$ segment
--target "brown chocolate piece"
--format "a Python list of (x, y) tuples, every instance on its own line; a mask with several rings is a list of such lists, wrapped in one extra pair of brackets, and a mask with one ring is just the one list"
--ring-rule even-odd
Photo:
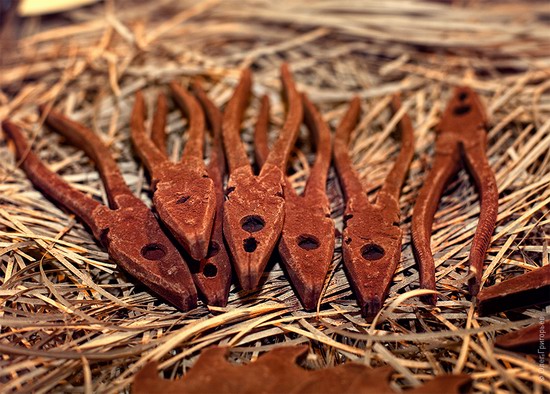
[(481, 316), (520, 308), (526, 308), (534, 305), (550, 303), (550, 264), (543, 267), (505, 281), (493, 286), (483, 289), (478, 295), (478, 310)]
[[(204, 114), (200, 105), (193, 97), (177, 84), (171, 83), (171, 87), (176, 101), (189, 120), (189, 136), (179, 163), (171, 163), (165, 154), (165, 149), (158, 147), (146, 134), (144, 126), (146, 110), (142, 92), (137, 93), (131, 119), (131, 137), (136, 151), (151, 175), (151, 185), (153, 192), (153, 202), (160, 218), (181, 245), (194, 260), (201, 260), (207, 256), (216, 208), (216, 194), (213, 180), (210, 177), (203, 160), (203, 155), (205, 124)], [(160, 96), (152, 134), (158, 143), (164, 143), (166, 137), (158, 136), (164, 128), (166, 113), (165, 98)]]
[(193, 90), (203, 108), (212, 132), (212, 144), (210, 154), (210, 160), (207, 170), (214, 183), (216, 191), (216, 212), (208, 254), (205, 259), (201, 260), (199, 272), (205, 279), (201, 281), (202, 285), (197, 285), (204, 294), (212, 294), (209, 304), (222, 306), (226, 306), (231, 283), (232, 270), (229, 256), (224, 243), (223, 232), (224, 179), (225, 169), (225, 160), (222, 135), (222, 113), (207, 96), (200, 84), (194, 83)]
[[(389, 383), (392, 370), (389, 366), (373, 369), (362, 364), (348, 363), (334, 367), (316, 370), (307, 370), (297, 365), (295, 361), (307, 355), (307, 346), (278, 347), (263, 355), (256, 361), (241, 367), (230, 363), (225, 359), (228, 349), (223, 347), (212, 347), (204, 350), (195, 364), (183, 378), (178, 380), (166, 380), (158, 377), (157, 363), (149, 363), (135, 377), (132, 387), (133, 394), (141, 394), (156, 392), (189, 394), (193, 393), (242, 394), (274, 394), (278, 393), (301, 394), (341, 393), (346, 394), (395, 394)], [(466, 393), (471, 379), (466, 375), (443, 375), (436, 377), (420, 387), (404, 392), (409, 394), (428, 393)]]
[[(231, 264), (223, 240), (222, 226), (223, 214), (223, 179), (225, 168), (221, 130), (222, 115), (218, 108), (210, 101), (199, 84), (195, 83), (193, 87), (194, 92), (203, 109), (212, 132), (212, 146), (210, 152), (210, 162), (207, 168), (208, 174), (214, 183), (216, 194), (216, 212), (207, 255), (198, 262), (190, 262), (191, 270), (195, 284), (208, 305), (226, 306), (231, 282)], [(166, 156), (166, 120), (168, 108), (166, 98), (163, 94), (159, 94), (152, 127), (151, 138), (158, 150)], [(183, 96), (179, 101), (189, 100), (188, 95), (185, 91)], [(174, 94), (178, 97), (180, 89), (174, 88)]]
[(528, 353), (537, 353), (544, 357), (548, 354), (550, 346), (550, 320), (547, 320), (541, 323), (536, 323), (519, 330), (502, 335), (496, 337), (495, 346), (509, 350)]
[(283, 172), (291, 149), (295, 142), (303, 114), (301, 98), (297, 91), (287, 66), (283, 65), (281, 75), (284, 90), (289, 109), (284, 125), (274, 148), (269, 154), (258, 175), (254, 175), (245, 150), (240, 138), (240, 127), (251, 91), (251, 72), (247, 69), (243, 71), (240, 81), (224, 112), (223, 125), (223, 134), (225, 151), (229, 166), (229, 176), (224, 207), (224, 219), (223, 232), (232, 256), (238, 279), (243, 289), (250, 290), (257, 287), (270, 256), (280, 236), (284, 221), (284, 199), (283, 186), (285, 182)]
[[(14, 143), (21, 166), (33, 184), (56, 202), (79, 217), (91, 230), (95, 238), (106, 247), (111, 258), (126, 271), (163, 298), (184, 311), (196, 307), (197, 295), (188, 267), (175, 247), (162, 231), (153, 214), (141, 200), (134, 196), (126, 184), (109, 150), (92, 131), (54, 111), (50, 111), (46, 116), (46, 123), (71, 143), (84, 151), (95, 163), (102, 178), (109, 201), (110, 208), (102, 204), (72, 187), (56, 174), (50, 171), (44, 164), (31, 150), (19, 127), (8, 121), (3, 122), (2, 126), (6, 134)], [(41, 113), (48, 112), (41, 106)]]
[[(486, 115), (482, 104), (476, 93), (468, 87), (456, 88), (438, 126), (434, 158), (432, 168), (423, 184), (414, 207), (412, 223), (412, 237), (414, 250), (419, 266), (421, 287), (435, 291), (435, 266), (430, 244), (433, 220), (439, 201), (448, 181), (459, 170), (462, 156), (475, 180), (480, 196), (481, 201), (479, 222), (472, 243), (469, 259), (470, 272), (472, 276), (469, 285), (471, 295), (475, 296), (479, 292), (484, 260), (495, 226), (498, 210), (498, 190), (494, 174), (488, 162), (486, 154), (487, 136), (486, 127)], [(433, 295), (427, 298), (428, 302), (435, 304), (437, 296)]]
[[(343, 248), (344, 265), (364, 316), (371, 320), (380, 310), (386, 297), (401, 255), (402, 232), (399, 226), (400, 215), (399, 200), (401, 189), (414, 154), (414, 140), (412, 123), (406, 113), (400, 121), (402, 132), (402, 143), (401, 150), (377, 197), (376, 204), (371, 204), (356, 172), (353, 167), (348, 148), (349, 136), (358, 123), (360, 112), (360, 101), (356, 97), (351, 103), (348, 111), (341, 122), (336, 132), (334, 151), (334, 160), (346, 202), (344, 217)], [(395, 112), (401, 106), (399, 98), (395, 97), (392, 104)]]
[[(310, 310), (315, 309), (323, 288), (324, 282), (334, 253), (335, 237), (335, 229), (334, 222), (330, 216), (330, 207), (328, 198), (326, 194), (326, 182), (331, 156), (331, 139), (329, 127), (323, 120), (320, 114), (306, 96), (302, 94), (302, 100), (304, 107), (304, 120), (316, 143), (317, 155), (302, 195), (297, 194), (287, 177), (285, 184), (285, 220), (278, 248), (280, 255), (304, 308)], [(269, 151), (267, 139), (269, 116), (269, 102), (264, 98), (255, 131), (255, 149), (257, 161), (261, 164), (266, 161)]]

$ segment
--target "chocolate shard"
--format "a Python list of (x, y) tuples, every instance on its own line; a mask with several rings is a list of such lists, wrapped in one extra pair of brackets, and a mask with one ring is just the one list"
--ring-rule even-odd
[(550, 347), (550, 320), (547, 319), (546, 321), (542, 320), (541, 322), (533, 324), (522, 329), (505, 334), (497, 336), (495, 343), (495, 346), (509, 350), (528, 353), (538, 353), (542, 355), (547, 355)]
[(529, 307), (535, 305), (550, 303), (550, 264), (543, 267), (505, 281), (493, 286), (483, 289), (478, 295), (478, 311), (480, 315), (487, 315), (496, 313), (506, 311)]

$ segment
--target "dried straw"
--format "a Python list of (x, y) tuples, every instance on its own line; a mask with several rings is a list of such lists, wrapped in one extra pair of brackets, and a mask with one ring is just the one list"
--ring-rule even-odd
[[(0, 391), (126, 392), (135, 373), (149, 360), (159, 360), (165, 378), (175, 378), (192, 366), (202, 348), (215, 344), (232, 345), (232, 359), (243, 363), (278, 345), (309, 343), (312, 349), (304, 365), (317, 369), (353, 360), (373, 366), (390, 364), (396, 371), (391, 380), (394, 388), (412, 387), (443, 373), (470, 373), (476, 392), (539, 392), (550, 389), (550, 370), (541, 368), (536, 357), (503, 352), (492, 347), (494, 335), (516, 329), (548, 316), (542, 308), (481, 318), (466, 293), (467, 258), (479, 211), (475, 186), (466, 172), (462, 170), (446, 191), (436, 218), (432, 242), (437, 268), (437, 289), (442, 299), (435, 308), (419, 302), (418, 273), (411, 251), (410, 232), (411, 210), (433, 154), (434, 128), (454, 84), (469, 84), (481, 94), (490, 114), (489, 156), (499, 184), (500, 206), (497, 227), (486, 261), (485, 287), (549, 263), (550, 143), (550, 35), (548, 2), (504, 3), (469, 2), (465, 5), (434, 2), (365, 1), (242, 1), (113, 0), (56, 17), (22, 20), (16, 27), (19, 41), (3, 41), (0, 77), (0, 118), (13, 117), (34, 139), (34, 150), (74, 186), (106, 202), (96, 171), (85, 156), (40, 126), (35, 105), (53, 102), (68, 115), (88, 125), (109, 144), (130, 187), (147, 202), (151, 200), (146, 177), (129, 144), (128, 119), (135, 91), (143, 88), (150, 105), (158, 91), (174, 78), (186, 86), (193, 77), (203, 79), (211, 97), (221, 106), (228, 100), (242, 67), (254, 66), (254, 93), (272, 95), (274, 129), (283, 121), (283, 109), (279, 95), (278, 66), (288, 60), (299, 85), (321, 109), (333, 128), (346, 108), (346, 102), (354, 93), (363, 97), (364, 118), (355, 135), (352, 152), (367, 189), (375, 196), (399, 148), (388, 106), (390, 94), (400, 91), (415, 125), (416, 153), (401, 201), (404, 248), (391, 293), (376, 327), (361, 319), (343, 270), (338, 246), (318, 312), (304, 313), (275, 258), (259, 291), (246, 293), (232, 287), (228, 308), (209, 308), (201, 303), (197, 309), (184, 314), (163, 303), (121, 273), (75, 218), (60, 210), (35, 190), (18, 167), (9, 143), (0, 147), (1, 192), (0, 215)], [(302, 187), (312, 158), (304, 133), (291, 163), (295, 187)], [(169, 117), (170, 143), (174, 156), (180, 152), (182, 123), (176, 109)], [(328, 188), (338, 229), (342, 229), (342, 199), (332, 170)], [(250, 111), (243, 138), (250, 143), (255, 111)]]

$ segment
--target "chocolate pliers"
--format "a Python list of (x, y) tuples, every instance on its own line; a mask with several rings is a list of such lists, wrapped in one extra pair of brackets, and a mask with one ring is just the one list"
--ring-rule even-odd
[[(343, 250), (344, 264), (363, 315), (370, 320), (379, 312), (388, 293), (390, 285), (401, 256), (402, 231), (399, 226), (400, 216), (399, 199), (402, 187), (414, 154), (414, 140), (412, 123), (406, 113), (400, 120), (401, 136), (401, 149), (394, 165), (377, 196), (376, 204), (371, 204), (351, 161), (348, 146), (351, 131), (357, 126), (360, 114), (360, 100), (354, 97), (348, 110), (337, 129), (334, 146), (334, 160), (346, 202), (344, 215)], [(401, 105), (399, 97), (395, 96), (392, 102), (393, 111), (397, 112)]]
[(269, 154), (258, 175), (254, 174), (240, 137), (241, 124), (251, 92), (251, 73), (249, 69), (244, 70), (239, 83), (224, 112), (223, 119), (223, 134), (225, 150), (229, 166), (229, 179), (226, 191), (226, 200), (224, 204), (224, 235), (231, 253), (238, 278), (243, 289), (250, 290), (258, 285), (269, 258), (280, 236), (284, 220), (284, 171), (291, 149), (295, 142), (303, 115), (303, 109), (300, 95), (297, 91), (287, 66), (283, 65), (281, 69), (282, 84), (288, 106), (287, 117), (273, 149)]
[[(473, 240), (469, 257), (470, 278), (469, 283), (469, 291), (474, 297), (479, 292), (484, 260), (495, 227), (498, 210), (498, 191), (495, 176), (488, 162), (486, 154), (487, 137), (485, 112), (479, 97), (470, 87), (460, 87), (455, 89), (437, 129), (437, 135), (434, 158), (431, 170), (423, 184), (413, 210), (412, 227), (413, 248), (419, 264), (420, 284), (422, 288), (435, 290), (435, 266), (430, 244), (433, 220), (441, 196), (449, 179), (459, 170), (462, 155), (473, 176), (479, 192), (481, 201), (479, 221)], [(437, 296), (433, 295), (427, 298), (428, 302), (435, 304)]]
[(229, 256), (225, 246), (223, 234), (224, 179), (225, 171), (225, 158), (223, 145), (222, 126), (222, 122), (223, 116), (221, 112), (208, 97), (198, 82), (193, 83), (193, 90), (198, 100), (201, 104), (203, 108), (212, 133), (212, 144), (210, 152), (210, 161), (207, 169), (210, 177), (214, 183), (216, 191), (216, 211), (208, 254), (200, 263), (200, 271), (206, 277), (210, 279), (206, 281), (204, 292), (208, 292), (216, 295), (216, 299), (211, 301), (213, 305), (226, 306), (231, 283), (232, 270)]
[[(334, 222), (330, 216), (330, 207), (328, 198), (326, 194), (326, 182), (331, 159), (331, 139), (329, 127), (323, 120), (319, 112), (306, 96), (302, 94), (302, 99), (304, 110), (304, 121), (314, 138), (316, 147), (316, 158), (313, 165), (303, 194), (299, 195), (294, 189), (289, 179), (285, 176), (285, 219), (281, 237), (278, 247), (279, 253), (300, 299), (305, 308), (309, 310), (316, 308), (334, 252), (335, 238), (335, 229)], [(269, 102), (267, 96), (263, 99), (255, 130), (254, 144), (257, 162), (261, 165), (265, 162), (269, 153), (267, 138), (269, 122)]]
[[(172, 234), (194, 260), (200, 260), (207, 256), (216, 207), (216, 195), (213, 181), (209, 176), (203, 160), (205, 121), (202, 108), (195, 98), (176, 83), (171, 83), (170, 87), (178, 104), (189, 120), (188, 137), (180, 162), (176, 163), (171, 162), (164, 153), (164, 149), (159, 149), (146, 134), (144, 125), (146, 109), (142, 93), (137, 92), (131, 119), (131, 137), (137, 153), (150, 173), (154, 205), (162, 222), (166, 225)], [(157, 111), (155, 118), (155, 130), (162, 131), (164, 127), (165, 117), (166, 111)], [(158, 108), (162, 110), (166, 107), (166, 100), (161, 98)]]
[[(208, 98), (198, 83), (193, 86), (200, 105), (199, 109), (201, 113), (193, 113), (193, 117), (204, 117), (204, 113), (213, 133), (213, 141), (210, 154), (210, 162), (207, 168), (208, 175), (215, 185), (216, 201), (216, 211), (207, 253), (205, 257), (196, 262), (190, 262), (191, 271), (197, 287), (209, 305), (226, 306), (231, 280), (231, 265), (223, 242), (222, 223), (223, 202), (224, 198), (223, 187), (223, 179), (225, 168), (221, 130), (222, 114)], [(166, 96), (159, 94), (157, 101), (157, 107), (153, 119), (151, 133), (151, 139), (157, 148), (167, 159), (166, 130), (166, 121), (168, 110)], [(183, 112), (187, 107), (192, 108), (196, 101), (191, 99), (189, 94), (181, 89), (178, 85), (172, 84), (172, 89)]]
[[(45, 194), (80, 218), (89, 228), (97, 240), (107, 248), (109, 254), (120, 267), (163, 298), (184, 311), (196, 306), (197, 294), (188, 268), (178, 251), (163, 232), (153, 214), (141, 200), (134, 196), (126, 184), (109, 150), (92, 131), (52, 110), (46, 115), (46, 121), (49, 126), (72, 144), (81, 149), (93, 160), (101, 176), (109, 201), (110, 208), (97, 201), (72, 187), (56, 174), (49, 170), (46, 166), (31, 150), (19, 127), (7, 120), (2, 123), (3, 129), (15, 145), (18, 159), (31, 182)], [(39, 112), (44, 113), (46, 108), (41, 107)]]

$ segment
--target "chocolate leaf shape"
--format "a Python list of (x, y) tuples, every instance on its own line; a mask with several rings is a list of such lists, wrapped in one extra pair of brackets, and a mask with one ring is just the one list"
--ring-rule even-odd
[[(373, 369), (359, 363), (348, 363), (320, 370), (306, 370), (295, 363), (307, 355), (308, 346), (278, 347), (263, 355), (256, 361), (244, 366), (233, 364), (227, 361), (226, 357), (229, 349), (225, 347), (212, 347), (204, 350), (193, 368), (180, 380), (166, 380), (159, 377), (156, 362), (149, 363), (135, 376), (132, 388), (133, 394), (141, 394), (161, 392), (165, 394), (176, 393), (206, 393), (227, 394), (231, 393), (250, 394), (292, 393), (297, 394), (341, 393), (345, 394), (374, 393), (378, 394), (395, 393), (388, 383), (393, 370), (390, 366)], [(446, 375), (437, 377), (420, 387), (405, 392), (407, 393), (456, 393), (467, 392), (470, 381), (468, 375)]]

